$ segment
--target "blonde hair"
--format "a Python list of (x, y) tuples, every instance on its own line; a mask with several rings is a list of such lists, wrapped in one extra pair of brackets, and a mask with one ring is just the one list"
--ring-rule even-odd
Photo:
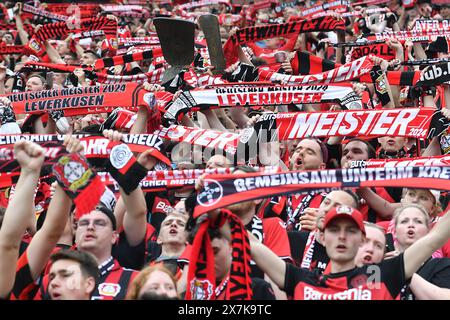
[(430, 220), (430, 216), (423, 206), (416, 204), (408, 204), (399, 208), (394, 211), (394, 216), (395, 228), (397, 228), (399, 217), (405, 210), (412, 208), (418, 209), (423, 215), (425, 219), (425, 221), (427, 228), (429, 228)]
[[(154, 271), (160, 271), (167, 274), (173, 282), (175, 288), (177, 288), (177, 282), (172, 272), (167, 269), (163, 264), (158, 263), (147, 267), (141, 270), (134, 280), (131, 283), (128, 289), (127, 294), (125, 300), (138, 300), (138, 298), (142, 288), (145, 284), (147, 280)], [(177, 294), (178, 297), (178, 291)]]

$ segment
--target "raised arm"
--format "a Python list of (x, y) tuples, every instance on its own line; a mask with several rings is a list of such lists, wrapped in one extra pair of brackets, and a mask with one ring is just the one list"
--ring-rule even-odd
[[(31, 274), (34, 279), (38, 279), (47, 264), (52, 251), (55, 247), (63, 232), (67, 222), (72, 204), (72, 201), (69, 197), (63, 190), (58, 183), (55, 188), (55, 194), (49, 205), (49, 207), (43, 225), (33, 238), (27, 249), (27, 253)], [(69, 136), (65, 136), (64, 145), (69, 153), (82, 151), (83, 148), (79, 140)]]
[(397, 208), (401, 207), (401, 203), (391, 203), (387, 201), (374, 192), (369, 188), (361, 188), (357, 190), (357, 194), (365, 200), (366, 200), (367, 204), (378, 213), (379, 213), (380, 217), (387, 218), (392, 218), (394, 212)]
[(41, 167), (44, 160), (44, 150), (38, 145), (34, 143), (22, 140), (16, 143), (14, 147), (14, 155), (21, 167), (21, 173), (17, 184), (15, 193), (13, 198), (7, 207), (0, 231), (0, 298), (6, 298), (14, 285), (16, 266), (19, 250), (21, 240), (26, 230), (30, 217), (34, 213), (32, 209), (34, 202), (34, 193), (39, 177)]
[(411, 281), (410, 288), (414, 294), (417, 300), (450, 300), (450, 289), (446, 288), (441, 288), (430, 282), (426, 280), (417, 274), (414, 274)]
[[(128, 194), (124, 191), (122, 187), (119, 188), (121, 196), (120, 200), (124, 203), (126, 212), (123, 218), (123, 227), (128, 242), (131, 246), (135, 246), (142, 242), (145, 237), (146, 229), (147, 231), (146, 222), (147, 209), (144, 195), (142, 190), (139, 186)], [(146, 150), (138, 157), (137, 162), (147, 169), (147, 171), (152, 169), (157, 162), (155, 158), (150, 155), (151, 150)], [(104, 135), (111, 140), (116, 141), (122, 140), (122, 134), (117, 131), (109, 130), (105, 130)]]
[(447, 212), (426, 236), (420, 239), (404, 251), (404, 260), (405, 278), (409, 280), (413, 275), (419, 268), (432, 254), (446, 243), (450, 237), (450, 214), (448, 210)]

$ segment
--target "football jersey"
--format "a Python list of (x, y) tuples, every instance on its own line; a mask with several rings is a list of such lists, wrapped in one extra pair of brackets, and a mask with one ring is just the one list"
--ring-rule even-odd
[(285, 286), (284, 291), (296, 300), (393, 300), (400, 292), (405, 282), (403, 254), (394, 258), (385, 260), (381, 263), (376, 265), (366, 265), (362, 267), (356, 267), (350, 270), (339, 273), (322, 274), (316, 271), (310, 271), (299, 268), (291, 264), (286, 264)]

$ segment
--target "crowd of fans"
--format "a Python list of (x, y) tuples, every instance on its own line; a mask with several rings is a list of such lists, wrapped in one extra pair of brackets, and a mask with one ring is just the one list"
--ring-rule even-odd
[[(433, 300), (450, 298), (450, 254), (449, 179), (437, 190), (425, 183), (402, 187), (382, 185), (329, 190), (316, 189), (280, 194), (267, 198), (240, 197), (225, 207), (197, 216), (194, 212), (214, 173), (225, 173), (229, 179), (260, 174), (265, 169), (273, 173), (351, 169), (356, 164), (379, 160), (385, 164), (431, 158), (448, 167), (450, 147), (450, 78), (422, 86), (394, 81), (391, 75), (416, 71), (421, 76), (436, 65), (449, 64), (450, 22), (450, 2), (426, 0), (317, 1), (313, 0), (281, 1), (126, 1), (106, 3), (45, 3), (38, 1), (0, 3), (0, 186), (0, 299), (18, 300), (101, 299), (105, 300), (170, 299), (366, 299)], [(414, 108), (440, 110), (440, 127), (431, 121), (436, 134), (416, 137), (402, 135), (305, 137), (301, 139), (272, 139), (267, 143), (259, 142), (257, 153), (240, 157), (219, 149), (196, 145), (187, 130), (183, 138), (171, 139), (158, 126), (169, 127), (161, 118), (187, 92), (232, 84), (244, 88), (251, 85), (288, 86), (284, 81), (262, 79), (262, 71), (295, 76), (322, 73), (367, 56), (381, 77), (365, 82), (355, 79), (338, 83), (355, 94), (361, 111)], [(206, 105), (182, 114), (172, 125), (241, 136), (268, 115), (283, 113), (344, 112), (348, 104), (320, 100), (314, 103), (267, 104), (210, 108)], [(86, 88), (111, 84), (140, 85), (153, 97), (149, 107), (120, 105), (77, 113), (65, 107), (28, 113), (14, 106), (19, 93), (52, 90), (54, 99), (66, 88)], [(236, 45), (239, 61), (226, 64), (223, 70), (212, 64), (207, 40), (197, 20), (208, 13), (218, 17), (221, 42), (226, 46), (243, 28), (267, 26), (328, 17), (343, 24), (343, 30), (304, 32), (286, 36), (269, 35), (264, 39)], [(169, 77), (171, 55), (157, 35), (174, 31), (157, 29), (156, 18), (179, 19), (195, 24), (193, 61)], [(236, 229), (241, 224), (248, 232), (244, 241), (249, 247), (247, 276), (240, 282), (242, 296), (230, 289), (237, 282)], [(46, 25), (57, 23), (73, 24), (98, 18), (116, 23), (117, 29), (112, 37), (89, 24), (85, 35), (78, 26), (62, 37)], [(154, 171), (178, 179), (172, 172), (180, 172), (182, 178), (198, 169), (195, 181), (151, 190), (138, 183)], [(158, 134), (163, 147), (127, 148), (126, 138), (130, 135)], [(107, 139), (107, 159), (92, 156), (86, 149), (87, 138)], [(61, 153), (55, 156), (43, 136), (59, 137)], [(201, 257), (214, 277), (213, 283), (199, 273)], [(440, 34), (420, 41), (400, 33), (417, 31), (416, 38), (432, 31)], [(37, 45), (44, 48), (43, 52), (29, 50), (45, 29), (49, 36)], [(96, 194), (95, 183), (106, 185), (91, 205), (89, 196)], [(389, 39), (379, 42), (369, 36), (389, 32)], [(126, 160), (111, 157), (123, 145)], [(139, 53), (153, 50), (153, 57), (136, 58)], [(4, 142), (8, 134), (21, 136), (12, 143)], [(120, 101), (136, 99), (125, 91)], [(129, 60), (115, 58), (125, 55), (134, 57)], [(109, 174), (111, 182), (99, 181)], [(62, 23), (58, 15), (67, 16)], [(9, 170), (17, 162), (17, 170)], [(426, 25), (429, 30), (417, 29)]]

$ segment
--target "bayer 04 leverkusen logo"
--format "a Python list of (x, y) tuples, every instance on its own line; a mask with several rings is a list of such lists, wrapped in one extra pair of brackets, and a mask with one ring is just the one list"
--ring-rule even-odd
[(199, 204), (206, 207), (211, 206), (215, 204), (222, 198), (223, 194), (223, 189), (222, 187), (217, 181), (209, 179), (205, 179), (204, 182), (204, 191), (197, 195), (197, 200)]

